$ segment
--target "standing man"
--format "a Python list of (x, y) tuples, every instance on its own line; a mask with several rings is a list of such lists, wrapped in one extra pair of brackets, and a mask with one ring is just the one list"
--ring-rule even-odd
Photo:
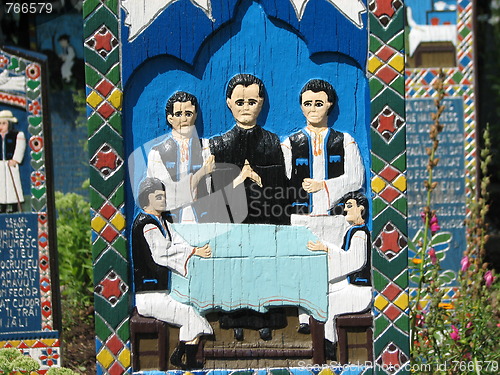
[(2, 110), (0, 113), (0, 203), (0, 213), (12, 213), (20, 211), (22, 202), (24, 202), (24, 198), (20, 176), (20, 164), (23, 160), (26, 147), (26, 141), (24, 133), (13, 129), (13, 125), (19, 121), (10, 110)]
[[(188, 270), (188, 261), (193, 255), (205, 258), (211, 257), (211, 249), (209, 244), (199, 247), (194, 247), (190, 245), (174, 231), (163, 215), (166, 209), (166, 202), (165, 189), (161, 181), (155, 178), (147, 178), (140, 184), (138, 200), (141, 210), (134, 221), (132, 229), (132, 251), (134, 267), (134, 278), (136, 306), (138, 314), (147, 317), (152, 317), (170, 324), (180, 327), (179, 338), (179, 344), (171, 356), (171, 363), (177, 367), (184, 369), (191, 369), (202, 368), (203, 364), (196, 361), (196, 355), (199, 337), (203, 335), (212, 334), (213, 330), (207, 320), (198, 313), (193, 307), (174, 300), (169, 294), (170, 288), (169, 282), (171, 271), (186, 277)], [(181, 361), (185, 354), (186, 361)]]
[[(337, 201), (347, 192), (359, 190), (363, 186), (364, 180), (364, 168), (357, 144), (349, 134), (336, 131), (328, 126), (328, 117), (337, 103), (336, 93), (332, 85), (324, 80), (312, 79), (305, 84), (300, 93), (299, 98), (301, 109), (306, 120), (306, 127), (285, 140), (282, 145), (286, 168), (286, 173), (290, 183), (292, 193), (292, 213), (309, 215), (328, 215), (333, 203)], [(310, 333), (309, 322), (309, 315), (299, 308), (299, 333)]]
[(299, 101), (303, 114), (306, 119), (306, 127), (300, 131), (287, 138), (282, 145), (286, 168), (286, 174), (294, 191), (293, 208), (293, 213), (300, 214), (327, 215), (333, 203), (337, 202), (347, 192), (359, 190), (363, 186), (365, 171), (357, 144), (349, 134), (336, 131), (328, 126), (328, 117), (336, 105), (337, 97), (334, 89), (331, 84), (323, 80), (313, 79), (306, 83), (300, 92)]
[(277, 135), (266, 130), (257, 124), (257, 119), (264, 103), (265, 91), (262, 81), (253, 75), (247, 74), (238, 74), (229, 81), (226, 92), (226, 102), (236, 122), (235, 126), (223, 135), (213, 137), (210, 141), (210, 151), (215, 157), (215, 162), (233, 164), (239, 167), (232, 170), (219, 170), (214, 176), (214, 189), (219, 190), (230, 184), (235, 188), (240, 185), (244, 186), (247, 198), (248, 214), (243, 223), (280, 224), (287, 224), (287, 219), (285, 213), (284, 191), (286, 184), (284, 159), (280, 147), (280, 142)]
[(161, 143), (152, 148), (148, 155), (148, 166), (147, 173), (148, 177), (154, 177), (160, 179), (169, 193), (168, 202), (168, 208), (172, 222), (204, 222), (207, 218), (207, 209), (196, 203), (197, 198), (205, 197), (208, 193), (208, 184), (206, 175), (212, 172), (214, 167), (214, 157), (209, 154), (208, 141), (197, 138), (195, 126), (198, 110), (198, 101), (194, 95), (182, 91), (175, 93), (168, 99), (165, 110), (167, 123), (172, 127), (172, 133)]
[(363, 312), (369, 308), (372, 300), (371, 265), (371, 246), (370, 233), (366, 225), (366, 221), (368, 214), (368, 200), (364, 195), (358, 192), (350, 192), (340, 200), (344, 206), (345, 218), (350, 225), (344, 236), (341, 248), (334, 244), (318, 241), (314, 242), (308, 241), (307, 248), (312, 251), (327, 251), (329, 288), (328, 293), (328, 318), (325, 326), (326, 350), (327, 354), (331, 359), (334, 345), (337, 341), (336, 317), (342, 314)]

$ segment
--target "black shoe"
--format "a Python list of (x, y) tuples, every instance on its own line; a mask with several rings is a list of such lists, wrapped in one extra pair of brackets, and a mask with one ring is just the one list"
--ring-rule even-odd
[(336, 344), (335, 344), (330, 341), (326, 339), (324, 340), (325, 346), (325, 359), (332, 360), (336, 360)]
[(185, 342), (181, 341), (177, 346), (173, 352), (170, 358), (170, 361), (173, 366), (183, 369), (185, 369), (185, 365), (182, 361), (182, 358), (186, 351), (186, 347)]
[(310, 334), (310, 325), (307, 323), (300, 323), (299, 327), (297, 331), (298, 333), (305, 334)]
[(272, 339), (272, 332), (270, 328), (264, 327), (266, 328), (263, 328), (259, 329), (259, 334), (261, 339), (265, 341), (268, 341)]
[(186, 359), (185, 370), (191, 370), (202, 369), (203, 367), (203, 363), (198, 361), (197, 361), (196, 357), (198, 350), (198, 344), (194, 344), (196, 345), (186, 345)]
[(233, 329), (234, 335), (235, 340), (239, 341), (243, 341), (244, 337), (244, 333), (243, 328), (235, 328)]

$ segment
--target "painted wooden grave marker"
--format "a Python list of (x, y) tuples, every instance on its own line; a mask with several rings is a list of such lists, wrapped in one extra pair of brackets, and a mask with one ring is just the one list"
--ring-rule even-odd
[(60, 329), (59, 284), (57, 276), (57, 253), (55, 247), (55, 214), (52, 181), (51, 146), (49, 119), (46, 97), (47, 83), (46, 58), (42, 55), (31, 52), (1, 47), (0, 52), (0, 74), (2, 78), (0, 88), (0, 129), (9, 130), (1, 136), (2, 148), (0, 190), (2, 211), (0, 220), (0, 348), (16, 347), (41, 363), (38, 373), (45, 374), (51, 366), (60, 366)]
[[(406, 228), (403, 21), (402, 1), (230, 1), (86, 2), (84, 6), (91, 166), (92, 219), (96, 302), (98, 371), (104, 374), (173, 369), (246, 369), (272, 367), (288, 372), (309, 371), (305, 365), (329, 363), (336, 356), (340, 363), (351, 363), (348, 373), (392, 373), (409, 361)], [(362, 332), (359, 347), (349, 346), (353, 325)]]
[[(457, 272), (460, 268), (460, 261), (466, 248), (464, 221), (466, 217), (466, 198), (469, 193), (468, 180), (475, 186), (476, 174), (476, 122), (475, 113), (473, 45), (474, 39), (472, 24), (473, 5), (471, 0), (421, 1), (407, 0), (407, 10), (416, 23), (409, 22), (409, 37), (412, 47), (407, 51), (409, 62), (406, 77), (407, 118), (408, 178), (409, 235), (412, 239), (416, 234), (421, 221), (420, 212), (425, 204), (425, 199), (422, 195), (423, 189), (423, 180), (425, 147), (429, 146), (428, 130), (431, 123), (430, 114), (435, 92), (433, 85), (439, 73), (439, 68), (443, 69), (446, 96), (443, 103), (446, 108), (440, 121), (444, 126), (437, 155), (440, 159), (439, 166), (435, 169), (436, 179), (439, 184), (432, 197), (442, 230), (452, 234), (449, 250), (442, 264), (443, 268)], [(456, 291), (451, 286), (446, 296), (452, 298)], [(428, 30), (426, 35), (433, 36), (428, 40), (423, 40), (423, 29)], [(415, 35), (413, 29), (420, 29)], [(420, 50), (422, 57), (416, 57)]]

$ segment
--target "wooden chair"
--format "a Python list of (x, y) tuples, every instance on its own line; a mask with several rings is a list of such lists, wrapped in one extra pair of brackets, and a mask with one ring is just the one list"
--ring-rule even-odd
[(367, 361), (373, 361), (373, 318), (370, 312), (361, 314), (349, 314), (336, 317), (338, 338), (337, 355), (338, 360), (342, 364), (354, 363), (358, 362), (363, 363)]
[(157, 369), (161, 371), (168, 370), (169, 353), (168, 349), (169, 332), (167, 323), (161, 321), (154, 318), (150, 318), (144, 317), (138, 314), (136, 308), (134, 308), (130, 321), (131, 343), (132, 347), (133, 367), (134, 371), (149, 369)]

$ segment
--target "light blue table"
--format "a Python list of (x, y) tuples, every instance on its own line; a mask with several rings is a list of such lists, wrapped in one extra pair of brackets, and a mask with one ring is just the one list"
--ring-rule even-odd
[(318, 321), (327, 321), (327, 267), (326, 252), (310, 252), (306, 247), (307, 241), (318, 239), (309, 229), (299, 226), (287, 226), (210, 223), (212, 224), (177, 224), (173, 227), (186, 241), (195, 246), (210, 243), (213, 253), (212, 258), (204, 259), (197, 257), (191, 258), (188, 265), (188, 274), (186, 278), (176, 274), (172, 274), (171, 296), (181, 302), (190, 304), (203, 314), (216, 310), (232, 311), (241, 308), (249, 308), (264, 313), (269, 307), (284, 306), (299, 306), (303, 308)]

